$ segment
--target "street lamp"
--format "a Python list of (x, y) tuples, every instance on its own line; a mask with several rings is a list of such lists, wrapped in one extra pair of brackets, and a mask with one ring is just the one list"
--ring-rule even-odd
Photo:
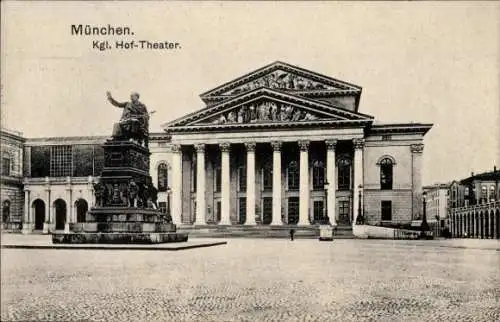
[(362, 209), (362, 193), (361, 191), (363, 187), (364, 186), (360, 185), (357, 187), (359, 188), (358, 193), (358, 212), (356, 222), (356, 224), (364, 224), (364, 221)]
[(429, 230), (429, 226), (427, 222), (426, 213), (426, 193), (424, 190), (423, 195), (423, 215), (421, 227), (421, 231), (424, 232)]
[(330, 219), (328, 215), (328, 196), (329, 182), (327, 181), (324, 182), (325, 196), (325, 215), (323, 219), (324, 223), (328, 225), (330, 224)]

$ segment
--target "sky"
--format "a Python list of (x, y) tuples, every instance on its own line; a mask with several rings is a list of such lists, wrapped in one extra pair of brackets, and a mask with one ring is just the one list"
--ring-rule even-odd
[[(2, 125), (21, 132), (27, 137), (109, 135), (121, 111), (107, 103), (105, 92), (109, 90), (118, 101), (126, 101), (133, 90), (139, 92), (148, 109), (156, 111), (151, 120), (151, 131), (161, 131), (160, 125), (204, 107), (199, 94), (270, 63), (279, 60), (363, 87), (359, 111), (374, 116), (378, 122), (417, 122), (435, 124), (425, 137), (423, 184), (446, 182), (500, 166), (500, 2), (374, 2), (172, 2), (30, 2), (1, 1), (1, 93)], [(179, 50), (98, 50), (91, 47), (94, 40), (127, 41), (139, 40), (179, 42)], [(79, 24), (97, 26), (129, 26), (135, 35), (126, 36), (88, 36), (71, 34), (71, 26)]]

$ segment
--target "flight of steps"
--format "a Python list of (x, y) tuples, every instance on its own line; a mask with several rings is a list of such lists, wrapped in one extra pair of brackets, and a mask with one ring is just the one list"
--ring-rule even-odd
[[(298, 239), (317, 239), (320, 235), (319, 226), (298, 227), (290, 225), (276, 226), (271, 226), (263, 225), (255, 226), (235, 225), (229, 226), (207, 225), (201, 226), (185, 225), (181, 225), (178, 229), (179, 232), (188, 232), (190, 237), (221, 238), (290, 238), (290, 230), (294, 228), (295, 232), (294, 237)], [(334, 234), (334, 239), (337, 238), (354, 238), (351, 226), (338, 226)]]

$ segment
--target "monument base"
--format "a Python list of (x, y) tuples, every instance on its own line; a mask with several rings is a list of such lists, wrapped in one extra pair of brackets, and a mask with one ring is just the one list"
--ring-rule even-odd
[(164, 243), (187, 242), (189, 234), (185, 233), (170, 232), (164, 233), (157, 233), (153, 232), (145, 233), (130, 233), (125, 233), (58, 233), (52, 234), (52, 240), (53, 244), (155, 244)]

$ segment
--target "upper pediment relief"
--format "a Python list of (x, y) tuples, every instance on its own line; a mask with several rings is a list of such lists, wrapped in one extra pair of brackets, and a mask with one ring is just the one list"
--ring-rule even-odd
[(282, 70), (277, 70), (275, 71), (237, 87), (231, 90), (218, 94), (223, 96), (232, 95), (237, 95), (260, 87), (264, 87), (289, 91), (303, 91), (326, 90), (341, 90), (341, 89), (327, 84), (312, 80), (312, 79), (300, 76), (295, 73), (289, 72)]
[(258, 88), (267, 88), (289, 92), (290, 94), (305, 95), (323, 95), (326, 93), (334, 95), (360, 95), (361, 91), (361, 87), (313, 72), (305, 69), (280, 62), (275, 62), (218, 87), (205, 93), (201, 94), (201, 98), (211, 105), (213, 101), (219, 102), (224, 100)]

